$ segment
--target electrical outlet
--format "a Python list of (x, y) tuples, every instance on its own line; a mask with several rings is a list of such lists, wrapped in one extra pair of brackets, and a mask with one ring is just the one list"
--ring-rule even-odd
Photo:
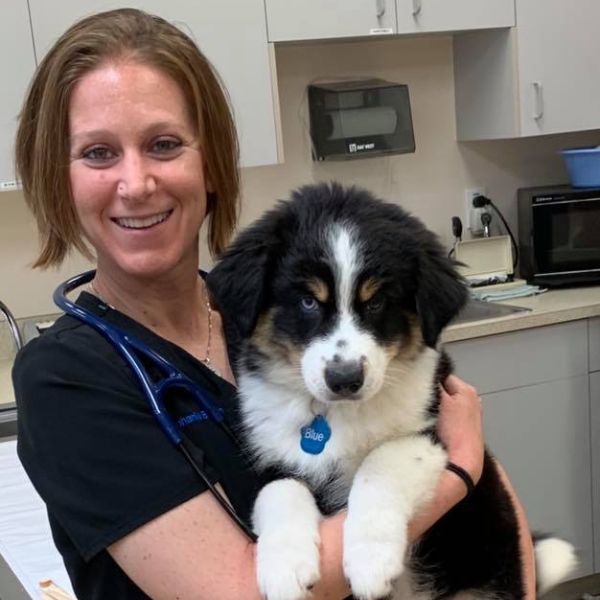
[(483, 226), (481, 220), (481, 214), (486, 210), (483, 208), (474, 208), (472, 202), (473, 198), (479, 195), (486, 195), (486, 191), (484, 187), (465, 188), (465, 228), (469, 229), (472, 235), (481, 235), (483, 232)]

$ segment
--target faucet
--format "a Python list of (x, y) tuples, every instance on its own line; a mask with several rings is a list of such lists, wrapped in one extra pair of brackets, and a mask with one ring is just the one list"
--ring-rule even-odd
[(0, 300), (0, 312), (4, 313), (12, 333), (13, 337), (17, 350), (21, 349), (23, 345), (23, 341), (17, 324), (15, 319), (13, 315), (6, 305)]

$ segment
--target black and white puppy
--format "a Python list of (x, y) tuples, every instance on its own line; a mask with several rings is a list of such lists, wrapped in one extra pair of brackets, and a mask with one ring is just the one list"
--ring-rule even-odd
[[(490, 456), (486, 454), (483, 475), (474, 492), (448, 513), (415, 546), (407, 546), (407, 523), (431, 496), (448, 457), (436, 434), (438, 385), (446, 369), (439, 343), (440, 333), (466, 302), (467, 290), (437, 239), (423, 224), (396, 205), (377, 200), (364, 190), (324, 184), (301, 188), (239, 236), (208, 277), (224, 315), (238, 325), (243, 341), (237, 372), (245, 442), (259, 469), (272, 471), (274, 478), (258, 495), (253, 517), (258, 540), (258, 582), (267, 600), (297, 600), (306, 597), (319, 575), (319, 524), (322, 517), (347, 506), (343, 545), (344, 570), (356, 598), (433, 599), (443, 598), (518, 599), (523, 597), (516, 515)], [(571, 545), (549, 538), (537, 544), (539, 589), (550, 587), (567, 575), (574, 563)]]

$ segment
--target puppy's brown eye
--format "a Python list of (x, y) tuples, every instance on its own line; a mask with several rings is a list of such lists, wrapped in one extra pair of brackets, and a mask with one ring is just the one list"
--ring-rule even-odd
[(375, 313), (380, 311), (383, 307), (384, 302), (382, 298), (376, 296), (366, 302), (364, 305), (366, 312), (371, 313)]
[(315, 312), (319, 307), (317, 300), (311, 296), (305, 296), (300, 300), (300, 305), (303, 311), (308, 313)]

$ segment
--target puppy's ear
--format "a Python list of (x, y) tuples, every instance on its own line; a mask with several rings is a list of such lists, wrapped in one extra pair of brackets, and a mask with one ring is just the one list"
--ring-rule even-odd
[(419, 317), (424, 341), (427, 346), (434, 348), (442, 331), (459, 312), (467, 300), (468, 294), (465, 282), (455, 269), (455, 263), (446, 256), (443, 248), (434, 235), (427, 232), (430, 236), (421, 247), (423, 251), (419, 263), (418, 286), (416, 298), (417, 310)]
[(259, 315), (268, 302), (269, 286), (282, 240), (280, 235), (281, 211), (272, 210), (241, 233), (228, 248), (208, 275), (207, 283), (218, 304), (220, 310), (227, 320), (234, 323), (237, 329), (243, 337), (249, 336), (255, 328)]

